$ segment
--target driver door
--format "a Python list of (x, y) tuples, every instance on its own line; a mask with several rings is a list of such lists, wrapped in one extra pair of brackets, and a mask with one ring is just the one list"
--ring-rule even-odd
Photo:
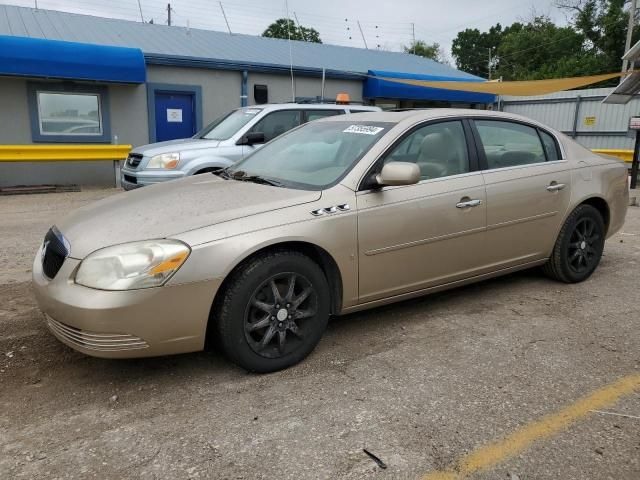
[(359, 301), (365, 302), (403, 294), (458, 280), (478, 274), (485, 267), (486, 198), (483, 178), (477, 167), (477, 157), (468, 125), (460, 120), (427, 123), (408, 132), (388, 151), (375, 168), (379, 171), (387, 161), (416, 162), (421, 169), (421, 181), (414, 185), (386, 187), (357, 192), (359, 259)]

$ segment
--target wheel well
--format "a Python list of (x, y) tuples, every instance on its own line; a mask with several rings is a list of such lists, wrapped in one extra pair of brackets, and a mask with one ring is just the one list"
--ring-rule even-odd
[(218, 167), (208, 167), (197, 171), (193, 174), (195, 175), (212, 172), (219, 170), (221, 169)]
[(207, 329), (205, 348), (208, 348), (212, 342), (211, 333), (214, 329), (212, 318), (217, 304), (221, 299), (227, 287), (228, 282), (234, 272), (257, 256), (267, 252), (287, 250), (288, 251), (297, 251), (307, 256), (320, 266), (327, 280), (331, 294), (331, 315), (341, 311), (343, 290), (342, 280), (339, 269), (334, 259), (327, 251), (316, 245), (306, 242), (292, 241), (270, 245), (254, 252), (239, 263), (225, 278), (216, 293), (211, 307)]
[(609, 207), (606, 201), (599, 197), (593, 197), (583, 201), (581, 204), (589, 205), (597, 209), (602, 216), (605, 226), (605, 233), (608, 231), (610, 218), (610, 214)]

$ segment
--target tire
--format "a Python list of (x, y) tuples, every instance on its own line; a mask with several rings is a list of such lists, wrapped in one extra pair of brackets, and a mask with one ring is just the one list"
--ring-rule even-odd
[(230, 360), (249, 371), (264, 373), (280, 370), (298, 363), (311, 353), (320, 340), (328, 321), (330, 310), (330, 291), (325, 275), (319, 266), (307, 256), (295, 251), (282, 250), (262, 254), (250, 260), (232, 273), (221, 299), (214, 308), (215, 331), (218, 344)]
[(576, 283), (581, 282), (589, 278), (599, 264), (604, 249), (605, 233), (605, 226), (602, 216), (597, 209), (589, 205), (584, 204), (578, 206), (568, 217), (560, 231), (550, 258), (543, 268), (544, 273), (552, 278), (565, 283)]

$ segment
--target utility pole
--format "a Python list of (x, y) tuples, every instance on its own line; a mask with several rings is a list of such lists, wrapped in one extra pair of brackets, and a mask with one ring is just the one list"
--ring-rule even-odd
[(415, 27), (415, 24), (412, 22), (411, 24), (412, 28), (412, 52), (415, 56), (416, 48)]
[(232, 31), (231, 31), (229, 23), (222, 3), (221, 1), (219, 2), (221, 9), (222, 13), (228, 29), (230, 35), (232, 35)]
[(171, 5), (169, 2), (167, 5), (167, 13), (168, 17), (167, 18), (167, 22), (168, 26), (170, 26), (172, 25), (171, 18)]
[(488, 64), (488, 80), (491, 80), (492, 76), (491, 70), (492, 60), (492, 48), (489, 48), (488, 51), (489, 51)]
[[(635, 23), (635, 17), (637, 5), (637, 0), (631, 0), (631, 4), (629, 14), (629, 18), (624, 52), (626, 53), (630, 49), (631, 45), (632, 36)], [(628, 60), (624, 59), (622, 67), (622, 72), (626, 72), (628, 67)], [(625, 77), (621, 77), (621, 83), (624, 78)]]
[(296, 13), (295, 10), (293, 13), (297, 26), (299, 32), (305, 42), (307, 41), (306, 36), (301, 26)]
[(359, 20), (357, 20), (357, 24), (359, 28), (364, 44), (366, 49), (368, 49), (368, 46), (360, 24)]
[[(139, 11), (142, 24), (143, 22), (144, 24), (144, 19), (141, 5), (141, 1), (139, 0), (137, 1), (139, 9)], [(37, 6), (37, 1), (36, 4)]]

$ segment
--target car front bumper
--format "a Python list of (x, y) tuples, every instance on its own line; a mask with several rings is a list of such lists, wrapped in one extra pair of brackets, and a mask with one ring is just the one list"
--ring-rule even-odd
[(39, 251), (33, 264), (33, 286), (38, 305), (44, 313), (47, 326), (58, 339), (70, 347), (88, 355), (106, 358), (129, 358), (165, 355), (199, 351), (204, 348), (208, 320), (213, 298), (220, 283), (217, 279), (192, 283), (126, 291), (107, 291), (88, 288), (74, 283), (73, 278), (80, 261), (69, 257), (53, 280), (46, 279), (42, 271)]
[(142, 170), (136, 170), (125, 167), (121, 168), (121, 185), (126, 190), (130, 190), (141, 187), (176, 179), (183, 178), (186, 174), (179, 170), (158, 170), (154, 171)]

